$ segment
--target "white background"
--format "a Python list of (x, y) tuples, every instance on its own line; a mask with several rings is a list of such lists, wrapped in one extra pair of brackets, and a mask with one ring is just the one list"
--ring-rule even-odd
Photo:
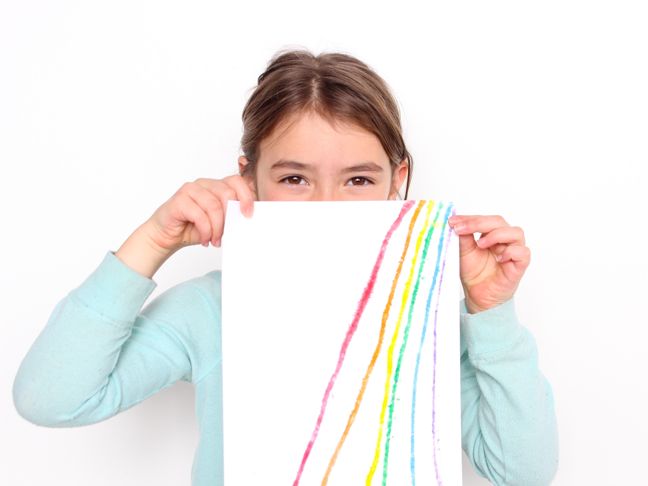
[[(0, 170), (2, 335), (0, 341), (0, 484), (187, 485), (197, 437), (191, 386), (178, 384), (112, 420), (80, 429), (44, 429), (19, 418), (10, 398), (16, 368), (59, 300), (95, 269), (108, 249), (116, 250), (126, 237), (185, 182), (200, 177), (220, 177), (236, 171), (243, 105), (270, 57), (280, 48), (302, 46), (314, 51), (341, 50), (368, 62), (390, 84), (402, 108), (405, 136), (415, 160), (413, 198), (446, 198), (461, 203), (466, 213), (499, 214), (525, 230), (533, 261), (516, 296), (519, 315), (538, 340), (541, 367), (554, 387), (560, 432), (561, 464), (554, 485), (645, 483), (646, 389), (645, 366), (647, 263), (644, 189), (648, 155), (648, 8), (643, 1), (451, 2), (446, 5), (339, 1), (311, 4), (302, 1), (260, 2), (95, 2), (2, 1), (0, 5)], [(176, 254), (155, 276), (158, 287), (151, 298), (175, 283), (203, 274), (219, 265), (219, 251), (198, 246)], [(483, 484), (465, 466), (465, 485)]]

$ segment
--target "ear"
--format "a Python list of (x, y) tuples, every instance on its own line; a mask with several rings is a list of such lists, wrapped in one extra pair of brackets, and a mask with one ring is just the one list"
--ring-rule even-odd
[(248, 159), (243, 155), (239, 156), (238, 161), (239, 175), (243, 175), (244, 172), (249, 163)]
[(246, 173), (246, 169), (248, 169), (249, 161), (244, 155), (240, 155), (238, 159), (239, 176), (241, 175), (250, 188), (252, 192), (256, 195), (256, 183), (255, 179), (254, 174), (250, 173)]
[(392, 186), (389, 198), (391, 200), (397, 199), (404, 181), (406, 180), (409, 169), (407, 159), (403, 159), (393, 171), (392, 178)]

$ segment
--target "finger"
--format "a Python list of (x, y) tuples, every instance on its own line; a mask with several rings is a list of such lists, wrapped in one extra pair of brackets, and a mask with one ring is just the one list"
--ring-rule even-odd
[(237, 200), (236, 191), (222, 180), (208, 179), (197, 179), (195, 183), (207, 191), (213, 196), (220, 201), (220, 217), (218, 218), (217, 225), (214, 229), (216, 234), (215, 246), (220, 246), (220, 240), (224, 231), (228, 202), (230, 200)]
[(461, 235), (478, 232), (479, 233), (487, 233), (499, 227), (510, 226), (501, 216), (477, 216), (469, 215), (467, 216), (454, 216), (448, 220), (449, 222), (457, 234)]
[[(203, 186), (197, 182), (189, 186), (188, 191), (193, 200), (203, 209), (209, 218), (211, 225), (210, 239), (213, 246), (219, 246), (219, 241), (222, 236), (225, 214), (225, 207), (222, 200), (218, 197), (218, 193), (214, 193)], [(219, 181), (214, 182), (219, 182), (220, 186), (227, 187)]]
[(496, 244), (491, 247), (487, 249), (495, 255), (499, 255), (503, 253), (509, 245), (505, 244)]
[(508, 244), (525, 245), (525, 239), (523, 230), (519, 227), (513, 227), (507, 226), (503, 227), (497, 228), (487, 233), (483, 233), (477, 242), (477, 246), (483, 249), (487, 249), (497, 244)]
[(465, 256), (473, 251), (478, 248), (473, 234), (459, 236), (459, 240), (460, 258)]
[(238, 200), (238, 196), (236, 190), (225, 182), (227, 178), (222, 180), (206, 179), (197, 179), (196, 184), (211, 193), (220, 201), (222, 210), (221, 216), (217, 222), (217, 227), (214, 229), (217, 234), (217, 239), (214, 246), (220, 246), (220, 240), (224, 231), (228, 202), (230, 200)]
[(198, 232), (200, 242), (203, 246), (207, 246), (210, 240), (212, 230), (209, 218), (205, 212), (201, 207), (189, 194), (189, 190), (185, 190), (179, 203), (176, 207), (177, 215), (173, 216), (180, 220), (192, 223)]
[(220, 220), (220, 224), (218, 228), (218, 239), (215, 246), (220, 246), (221, 241), (227, 216), (227, 209), (228, 201), (237, 199), (235, 191), (224, 183), (222, 183), (224, 188), (220, 190), (215, 194), (221, 203), (222, 209), (222, 217)]
[(255, 195), (251, 190), (247, 182), (240, 176), (232, 176), (224, 179), (224, 181), (229, 187), (233, 188), (236, 194), (236, 198), (240, 201), (240, 206), (242, 214), (247, 217), (251, 217), (253, 212), (253, 204), (255, 199)]
[(528, 247), (521, 245), (509, 245), (501, 254), (496, 256), (496, 260), (501, 264), (509, 262), (514, 263), (516, 269), (522, 271), (526, 269), (530, 263), (530, 259), (531, 255), (530, 250)]

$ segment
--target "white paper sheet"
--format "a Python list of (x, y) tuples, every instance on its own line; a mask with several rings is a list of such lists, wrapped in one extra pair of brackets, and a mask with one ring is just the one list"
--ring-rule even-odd
[(446, 223), (454, 208), (450, 203), (434, 201), (365, 201), (361, 202), (256, 202), (252, 219), (241, 216), (237, 201), (229, 203), (223, 240), (222, 335), (223, 344), (224, 472), (226, 485), (279, 485), (434, 484), (461, 485), (459, 342), (459, 298), (458, 239)]

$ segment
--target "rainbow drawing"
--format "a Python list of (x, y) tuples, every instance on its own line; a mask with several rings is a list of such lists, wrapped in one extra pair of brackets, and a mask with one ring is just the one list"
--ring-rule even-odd
[(297, 486), (400, 485), (452, 485), (461, 483), (459, 332), (459, 245), (447, 221), (455, 211), (453, 203), (436, 200), (401, 201), (256, 203), (254, 218), (242, 218), (236, 209), (228, 212), (228, 245), (223, 254), (223, 459), (225, 484), (279, 484)]
[[(439, 235), (432, 279), (428, 287), (424, 306), (425, 312), (418, 341), (414, 344), (416, 355), (413, 384), (408, 391), (411, 395), (409, 464), (411, 485), (416, 484), (416, 426), (418, 376), (421, 358), (426, 340), (430, 315), (435, 295), (437, 300), (432, 327), (433, 328), (434, 378), (432, 385), (432, 438), (436, 443), (435, 414), (436, 382), (436, 361), (438, 300), (441, 290), (451, 230), (447, 223), (453, 209), (452, 203), (445, 208), (443, 204), (432, 201), (419, 201), (411, 215), (398, 266), (392, 278), (390, 293), (384, 308), (376, 345), (366, 369), (344, 428), (333, 451), (321, 481), (322, 486), (328, 484), (336, 463), (356, 418), (362, 407), (362, 401), (368, 382), (372, 376), (378, 356), (386, 352), (386, 369), (382, 374), (384, 389), (382, 401), (378, 404), (365, 404), (366, 408), (378, 405), (380, 412), (378, 418), (374, 451), (371, 455), (365, 480), (366, 485), (374, 485), (379, 464), (382, 460), (380, 482), (383, 486), (389, 484), (389, 469), (390, 447), (400, 373), (410, 336), (413, 331), (413, 319), (415, 307), (422, 284), (431, 242), (436, 231)], [(386, 250), (394, 233), (398, 231), (405, 216), (414, 205), (413, 201), (407, 201), (386, 233), (379, 250), (378, 255), (342, 344), (334, 370), (326, 386), (315, 425), (300, 461), (293, 486), (298, 486), (310, 455), (314, 447), (326, 413), (328, 401), (350, 345), (371, 295), (380, 270)], [(397, 315), (388, 346), (384, 349), (386, 326), (395, 294), (417, 222), (423, 211), (425, 215), (423, 223), (417, 233), (400, 297)], [(442, 475), (437, 462), (436, 447), (432, 450), (436, 483), (442, 485)], [(381, 379), (380, 374), (374, 378)]]

